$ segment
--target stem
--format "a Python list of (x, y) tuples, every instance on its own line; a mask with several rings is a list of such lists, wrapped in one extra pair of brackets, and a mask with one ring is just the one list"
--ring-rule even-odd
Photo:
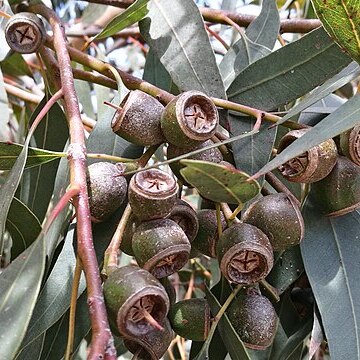
[(74, 337), (75, 329), (75, 320), (78, 292), (82, 269), (81, 262), (78, 256), (76, 259), (76, 264), (74, 274), (72, 289), (71, 295), (70, 310), (69, 318), (68, 333), (68, 337), (66, 351), (64, 358), (66, 360), (70, 360), (73, 352)]
[(4, 83), (4, 85), (6, 92), (27, 102), (33, 103), (36, 104), (40, 103), (42, 99), (42, 97), (29, 92), (18, 87), (10, 84)]
[(241, 204), (238, 205), (238, 206), (233, 212), (230, 216), (229, 219), (229, 221), (233, 222), (237, 216), (242, 210), (244, 206), (245, 205), (241, 203)]
[(131, 213), (131, 208), (129, 204), (127, 204), (117, 228), (112, 238), (110, 243), (107, 248), (104, 255), (104, 263), (102, 273), (103, 275), (108, 276), (112, 270), (118, 267), (118, 254), (121, 243), (126, 225), (130, 217)]
[(124, 175), (127, 175), (134, 174), (140, 171), (154, 168), (158, 168), (159, 166), (166, 165), (182, 160), (207, 150), (221, 146), (238, 140), (255, 134), (259, 132), (256, 130), (252, 130), (252, 131), (245, 133), (239, 135), (217, 143), (212, 144), (203, 148), (197, 149), (188, 153), (178, 156), (168, 160), (163, 161), (150, 166), (129, 172), (124, 173)]
[(241, 221), (236, 217), (232, 219), (231, 218), (233, 214), (233, 213), (228, 204), (226, 203), (220, 203), (222, 211), (225, 217), (228, 227), (229, 227), (233, 222), (238, 223)]
[(221, 236), (223, 231), (222, 227), (221, 218), (221, 207), (220, 203), (217, 203), (215, 204), (216, 208), (216, 216), (217, 224), (218, 234), (219, 238)]
[[(217, 98), (212, 98), (212, 99), (216, 106), (222, 107), (222, 108), (239, 112), (257, 118), (257, 122), (259, 120), (259, 116), (262, 120), (266, 120), (275, 124), (282, 119), (281, 117), (264, 111), (247, 106), (235, 103), (230, 101)], [(299, 124), (292, 121), (287, 121), (280, 125), (282, 125), (289, 128), (294, 130), (308, 127), (307, 125)]]
[(29, 7), (32, 11), (40, 14), (46, 18), (53, 30), (54, 42), (54, 46), (60, 70), (61, 85), (64, 96), (64, 107), (69, 126), (70, 142), (68, 153), (69, 157), (70, 175), (71, 185), (79, 185), (79, 195), (74, 201), (74, 205), (76, 209), (78, 245), (78, 255), (82, 263), (86, 279), (88, 295), (88, 302), (90, 317), (92, 328), (92, 337), (88, 354), (88, 360), (92, 360), (104, 358), (106, 354), (107, 359), (116, 359), (116, 350), (114, 346), (113, 339), (109, 326), (102, 290), (98, 265), (93, 243), (91, 222), (86, 177), (87, 166), (86, 161), (86, 151), (84, 129), (80, 114), (78, 100), (74, 86), (74, 82), (69, 54), (67, 48), (66, 39), (63, 30), (63, 26), (54, 11), (41, 4), (36, 4)]
[(259, 281), (259, 285), (261, 285), (269, 296), (276, 302), (280, 301), (280, 298), (277, 289), (275, 288), (271, 285), (264, 279)]
[(5, 19), (10, 19), (11, 17), (11, 15), (7, 13), (0, 10), (0, 17), (7, 18)]
[(213, 336), (217, 326), (221, 318), (235, 297), (242, 287), (242, 285), (237, 285), (237, 287), (232, 292), (227, 299), (218, 312), (214, 318), (213, 322), (209, 331), (208, 338), (209, 339), (211, 339)]
[(137, 162), (139, 167), (142, 168), (140, 169), (138, 171), (144, 170), (142, 169), (148, 162), (156, 151), (159, 146), (160, 145), (152, 145), (144, 152)]
[(265, 179), (277, 192), (281, 192), (286, 194), (291, 198), (300, 206), (300, 205), (299, 201), (291, 191), (272, 173), (270, 172), (265, 175)]
[(209, 26), (205, 25), (206, 30), (215, 38), (221, 43), (226, 50), (228, 50), (230, 47), (221, 37), (218, 33), (212, 30)]
[(128, 158), (119, 157), (111, 155), (98, 153), (88, 153), (87, 156), (89, 158), (100, 159), (117, 162), (129, 163), (131, 162), (135, 163), (136, 161), (136, 160)]

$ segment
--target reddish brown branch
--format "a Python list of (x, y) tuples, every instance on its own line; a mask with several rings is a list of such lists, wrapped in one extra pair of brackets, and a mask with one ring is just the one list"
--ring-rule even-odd
[[(225, 17), (228, 17), (238, 25), (244, 27), (246, 27), (257, 17), (252, 15), (242, 14), (235, 12), (230, 11), (213, 9), (209, 8), (200, 8), (201, 13), (205, 21), (213, 23), (219, 23), (223, 24), (228, 25), (227, 20), (226, 22)], [(280, 27), (280, 33), (306, 33), (311, 31), (321, 26), (321, 22), (317, 19), (285, 19), (281, 20)], [(135, 0), (88, 0), (88, 2), (102, 4), (106, 5), (110, 5), (121, 8), (126, 8), (132, 4)]]
[(88, 355), (89, 360), (109, 359), (116, 360), (116, 353), (107, 317), (102, 290), (99, 269), (93, 244), (92, 231), (86, 179), (86, 172), (87, 168), (86, 159), (86, 152), (84, 130), (80, 114), (78, 101), (75, 90), (70, 59), (67, 49), (66, 40), (60, 20), (54, 12), (42, 4), (30, 6), (30, 10), (40, 14), (46, 18), (50, 24), (52, 28), (54, 36), (54, 47), (57, 57), (60, 70), (61, 85), (64, 96), (64, 103), (65, 113), (68, 121), (70, 136), (70, 143), (68, 153), (71, 186), (79, 186), (79, 194), (74, 200), (74, 204), (76, 212), (77, 222), (78, 255), (83, 265), (87, 286), (89, 310), (92, 328), (92, 338)]

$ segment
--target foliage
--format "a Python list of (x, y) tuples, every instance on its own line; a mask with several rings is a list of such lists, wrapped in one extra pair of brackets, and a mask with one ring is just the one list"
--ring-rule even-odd
[[(239, 290), (220, 275), (218, 260), (196, 253), (178, 273), (169, 278), (176, 284), (176, 298), (203, 297), (207, 299), (214, 321), (208, 338), (202, 343), (176, 339), (164, 358), (225, 359), (228, 353), (231, 359), (277, 360), (304, 359), (310, 354), (333, 359), (356, 359), (360, 357), (359, 259), (360, 198), (348, 214), (334, 218), (325, 215), (311, 194), (311, 185), (289, 183), (278, 173), (281, 166), (330, 138), (334, 138), (341, 153), (339, 135), (360, 124), (359, 69), (360, 54), (359, 23), (360, 2), (310, 0), (282, 5), (274, 0), (263, 0), (261, 5), (254, 5), (256, 16), (246, 16), (241, 1), (223, 0), (221, 9), (199, 6), (195, 0), (119, 0), (116, 8), (109, 6), (105, 0), (90, 1), (85, 10), (69, 2), (66, 9), (57, 9), (59, 14), (77, 17), (65, 24), (65, 36), (68, 45), (61, 54), (56, 48), (60, 37), (53, 20), (45, 25), (53, 28), (54, 37), (48, 38), (36, 55), (24, 55), (10, 51), (4, 36), (6, 24), (18, 9), (15, 0), (2, 2), (0, 24), (1, 61), (0, 66), (0, 309), (0, 359), (79, 359), (96, 357), (83, 349), (94, 344), (91, 334), (97, 309), (104, 308), (102, 299), (87, 299), (88, 291), (101, 290), (100, 271), (106, 277), (115, 265), (124, 266), (135, 260), (124, 253), (117, 259), (118, 241), (125, 238), (129, 212), (125, 204), (103, 223), (90, 223), (89, 202), (86, 187), (86, 165), (98, 161), (124, 162), (127, 179), (145, 167), (159, 167), (166, 171), (178, 164), (181, 196), (197, 210), (209, 206), (217, 210), (218, 233), (222, 233), (220, 213), (222, 209), (228, 225), (241, 220), (241, 213), (261, 196), (282, 191), (298, 199), (305, 222), (305, 235), (302, 243), (274, 255), (274, 268), (254, 288), (272, 301), (278, 316), (278, 326), (271, 345), (263, 351), (246, 348), (226, 314), (228, 302)], [(140, 89), (155, 97), (165, 105), (182, 91), (197, 90), (210, 96), (218, 108), (220, 124), (213, 140), (228, 163), (215, 164), (195, 157), (200, 151), (192, 149), (170, 161), (165, 159), (167, 144), (162, 144), (145, 149), (114, 134), (111, 129), (112, 119), (127, 90)], [(275, 154), (280, 139), (288, 130), (306, 127), (312, 125), (311, 129), (280, 153)], [(42, 3), (30, 1), (29, 12), (41, 13), (44, 23), (47, 14)], [(75, 82), (78, 99), (68, 94), (64, 74)], [(122, 339), (115, 337), (117, 354), (130, 358)], [(91, 229), (94, 245), (86, 246), (86, 226)], [(66, 67), (66, 56), (69, 51), (73, 73)], [(106, 323), (100, 330), (100, 338), (105, 341)], [(81, 205), (87, 209), (87, 219), (81, 217)], [(82, 122), (77, 123), (78, 109), (79, 104)], [(62, 93), (49, 108), (59, 89)], [(286, 12), (291, 17), (285, 21), (281, 20)], [(310, 18), (315, 11), (320, 21)]]

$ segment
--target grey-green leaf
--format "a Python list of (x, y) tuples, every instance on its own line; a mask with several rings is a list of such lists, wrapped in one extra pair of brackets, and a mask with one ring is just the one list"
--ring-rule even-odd
[(283, 119), (276, 124), (281, 124), (296, 115), (325, 97), (346, 84), (360, 75), (360, 66), (355, 62), (351, 62), (347, 67), (330, 79), (306, 96), (282, 118)]
[(0, 337), (1, 359), (13, 359), (18, 349), (25, 334), (37, 297), (40, 287), (45, 266), (45, 240), (42, 232), (36, 242), (30, 247), (19, 257), (12, 262), (0, 275)]
[[(0, 142), (0, 170), (10, 170), (13, 166), (24, 147), (23, 145), (9, 142)], [(29, 147), (28, 151), (28, 155), (26, 161), (25, 168), (30, 168), (41, 165), (66, 156), (65, 153), (56, 152), (35, 148)]]
[(141, 32), (146, 41), (154, 51), (171, 76), (176, 85), (183, 91), (192, 90), (197, 90), (218, 98), (225, 98), (226, 96), (223, 84), (209, 39), (204, 27), (204, 23), (198, 8), (193, 0), (154, 0), (148, 3), (149, 12), (145, 18), (139, 23)]
[(323, 216), (315, 204), (307, 202), (304, 211), (304, 215), (306, 231), (304, 240), (301, 245), (301, 250), (307, 275), (320, 311), (332, 359), (356, 359), (360, 357), (360, 304), (358, 300), (360, 296), (359, 280), (360, 268), (360, 249), (359, 245), (360, 223), (360, 213), (356, 211), (343, 216), (334, 218)]
[[(265, 110), (272, 110), (291, 101), (305, 94), (340, 71), (350, 63), (351, 59), (345, 54), (341, 50), (330, 38), (322, 28), (315, 30), (296, 41), (257, 61), (248, 67), (236, 78), (227, 91), (230, 100), (236, 102), (247, 104), (251, 103), (253, 107)], [(264, 99), (266, 99), (266, 103), (264, 106)]]
[(287, 161), (303, 153), (312, 147), (345, 131), (351, 128), (359, 123), (360, 115), (360, 95), (357, 94), (336, 110), (316, 125), (303, 136), (296, 140), (277, 156), (262, 168), (255, 176), (260, 176), (278, 167)]
[(18, 199), (14, 198), (11, 204), (6, 222), (6, 229), (10, 232), (12, 239), (11, 256), (13, 260), (19, 255), (35, 241), (39, 234), (42, 228), (40, 223), (38, 219), (32, 211), (23, 203)]
[(148, 11), (147, 6), (148, 0), (137, 0), (129, 7), (125, 11), (121, 13), (117, 16), (108, 24), (105, 27), (94, 39), (100, 39), (111, 36), (120, 31), (144, 18)]
[(234, 169), (222, 165), (204, 161), (190, 160), (181, 160), (181, 163), (187, 166), (180, 170), (181, 174), (187, 182), (188, 182), (197, 189), (202, 196), (215, 202), (224, 202), (239, 205), (245, 203), (256, 196), (260, 192), (260, 187), (258, 183), (254, 181), (248, 181), (249, 175), (234, 168)]
[(244, 36), (233, 45), (224, 56), (219, 66), (220, 72), (224, 82), (225, 88), (228, 88), (239, 73), (249, 65), (259, 59), (270, 54), (278, 35), (280, 24), (280, 20), (275, 0), (264, 0), (260, 14), (256, 18), (248, 27)]

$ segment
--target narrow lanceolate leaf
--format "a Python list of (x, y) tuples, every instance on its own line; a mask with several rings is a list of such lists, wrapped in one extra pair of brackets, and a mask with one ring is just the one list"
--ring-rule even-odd
[(233, 45), (224, 56), (219, 66), (220, 71), (226, 88), (228, 88), (237, 75), (250, 64), (263, 57), (271, 53), (271, 51), (276, 41), (279, 32), (280, 20), (275, 0), (263, 0), (262, 7), (260, 14), (256, 18), (248, 27), (244, 36)]
[[(14, 165), (24, 146), (23, 145), (9, 142), (0, 142), (0, 170), (10, 170)], [(37, 166), (66, 156), (65, 153), (56, 152), (35, 148), (29, 147), (28, 151), (28, 155), (26, 161), (25, 168), (29, 168)]]
[(303, 153), (312, 147), (345, 131), (351, 128), (359, 123), (360, 115), (360, 95), (356, 95), (316, 125), (303, 136), (292, 143), (283, 151), (267, 164), (254, 176), (257, 177), (275, 169), (287, 161)]
[(225, 166), (210, 162), (193, 160), (181, 160), (181, 163), (187, 167), (180, 170), (181, 174), (185, 179), (188, 182), (197, 189), (202, 196), (215, 202), (224, 202), (234, 204), (242, 204), (248, 201), (257, 195), (260, 190), (259, 184), (255, 181), (246, 181), (249, 179), (249, 175), (234, 168), (229, 168)]
[(322, 0), (313, 0), (312, 2), (317, 14), (325, 29), (345, 51), (347, 51), (352, 58), (358, 62), (360, 62), (360, 20), (359, 16), (360, 6), (360, 2), (356, 0), (351, 1), (347, 0), (330, 0), (326, 1)]
[(123, 12), (119, 15), (114, 18), (94, 39), (100, 39), (111, 36), (131, 25), (141, 20), (146, 15), (148, 11), (147, 6), (148, 0), (137, 0), (129, 7)]
[[(351, 60), (332, 40), (322, 28), (315, 30), (298, 40), (257, 61), (245, 69), (233, 82), (227, 92), (230, 100), (245, 104), (253, 104), (251, 106), (265, 110), (271, 110), (276, 108), (302, 96), (326, 80), (330, 78), (349, 64)], [(264, 106), (264, 99), (266, 99), (266, 106)]]
[(304, 97), (301, 102), (300, 102), (287, 113), (277, 124), (281, 124), (286, 121), (290, 119), (301, 112), (325, 97), (343, 86), (360, 75), (360, 67), (356, 62), (352, 62), (344, 69), (333, 77), (317, 88), (312, 92)]
[(0, 337), (1, 359), (13, 359), (19, 347), (27, 329), (40, 287), (45, 266), (45, 240), (42, 232), (37, 241), (20, 256), (9, 265), (0, 275)]
[(41, 230), (41, 225), (38, 219), (30, 209), (26, 205), (16, 198), (14, 198), (11, 204), (6, 222), (6, 228), (10, 233), (12, 238), (11, 257), (13, 260), (19, 255), (35, 241), (39, 234)]
[[(7, 94), (4, 85), (3, 75), (1, 69), (0, 70), (0, 115), (1, 113), (0, 120), (0, 140), (6, 140), (8, 137), (7, 130), (7, 126), (9, 119), (9, 107)], [(1, 30), (0, 33), (2, 32)]]
[(340, 217), (333, 218), (323, 216), (315, 204), (307, 203), (304, 210), (304, 215), (306, 231), (304, 240), (301, 245), (301, 249), (305, 267), (321, 316), (330, 350), (331, 359), (360, 359), (360, 304), (358, 300), (360, 296), (360, 289), (358, 285), (360, 280), (360, 249), (359, 245), (360, 222), (360, 213), (356, 211)]
[(198, 8), (193, 0), (154, 0), (148, 3), (148, 7), (149, 11), (147, 15), (139, 24), (141, 32), (147, 42), (154, 51), (171, 76), (175, 83), (182, 91), (193, 90), (198, 90), (215, 97), (223, 98), (226, 96), (224, 88), (209, 39), (204, 26), (203, 20)]

